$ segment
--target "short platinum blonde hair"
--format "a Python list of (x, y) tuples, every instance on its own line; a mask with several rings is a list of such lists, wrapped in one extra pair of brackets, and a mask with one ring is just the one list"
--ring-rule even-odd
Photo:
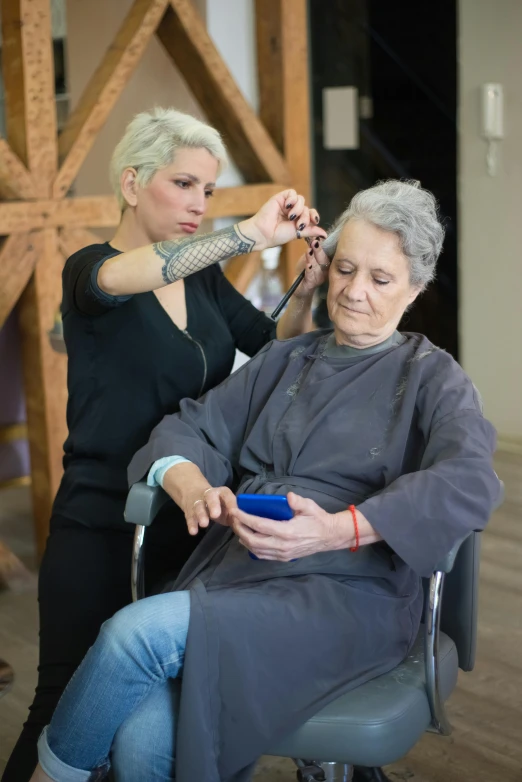
[(410, 265), (410, 284), (423, 290), (435, 276), (436, 263), (441, 252), (444, 238), (445, 230), (440, 220), (437, 202), (434, 196), (430, 191), (423, 189), (418, 181), (412, 180), (404, 181), (389, 179), (358, 193), (353, 197), (348, 207), (337, 220), (322, 245), (325, 252), (330, 258), (334, 257), (341, 232), (350, 219), (362, 219), (381, 229), (397, 234), (401, 248)]
[(128, 125), (122, 138), (117, 145), (112, 156), (110, 166), (110, 180), (121, 210), (128, 206), (122, 194), (120, 182), (123, 171), (130, 167), (135, 168), (137, 172), (136, 181), (140, 187), (146, 186), (158, 170), (166, 167), (173, 162), (176, 151), (183, 148), (205, 148), (218, 162), (218, 175), (228, 164), (227, 153), (221, 137), (217, 130), (193, 117), (170, 108), (154, 108), (153, 110), (137, 114)]

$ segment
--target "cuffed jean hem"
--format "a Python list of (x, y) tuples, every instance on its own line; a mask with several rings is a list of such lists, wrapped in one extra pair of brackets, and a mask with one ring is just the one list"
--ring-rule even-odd
[(53, 753), (49, 746), (47, 739), (47, 733), (48, 727), (45, 727), (38, 741), (38, 750), (39, 762), (44, 772), (56, 782), (97, 782), (104, 779), (110, 768), (110, 763), (108, 762), (93, 770), (84, 770), (75, 768), (64, 763)]

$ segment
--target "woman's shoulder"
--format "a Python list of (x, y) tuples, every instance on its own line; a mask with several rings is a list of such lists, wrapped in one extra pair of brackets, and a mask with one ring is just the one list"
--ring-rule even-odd
[(455, 358), (444, 349), (436, 345), (432, 342), (423, 334), (411, 332), (400, 332), (405, 339), (404, 345), (409, 353), (409, 361), (413, 363), (422, 363), (426, 370), (430, 373), (442, 371), (456, 371), (465, 374)]
[(91, 267), (108, 257), (117, 254), (117, 250), (112, 249), (108, 242), (96, 244), (89, 245), (80, 249), (68, 257), (63, 268), (62, 277), (65, 287), (69, 284), (74, 284), (83, 270)]
[(104, 257), (115, 254), (118, 252), (111, 247), (108, 242), (92, 244), (79, 249), (69, 257), (66, 262), (65, 267), (76, 265), (77, 263), (82, 261), (86, 263), (93, 260), (100, 260)]
[(422, 334), (405, 333), (411, 352), (409, 359), (410, 369), (417, 369), (419, 388), (419, 402), (433, 409), (437, 408), (439, 416), (457, 415), (465, 410), (474, 410), (482, 413), (482, 402), (480, 394), (470, 378), (453, 356), (443, 349), (437, 346)]

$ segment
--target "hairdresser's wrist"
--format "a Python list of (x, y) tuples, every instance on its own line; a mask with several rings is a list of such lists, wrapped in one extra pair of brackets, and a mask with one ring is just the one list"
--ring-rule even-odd
[(254, 241), (254, 245), (249, 252), (260, 251), (265, 249), (269, 246), (265, 236), (259, 229), (252, 218), (249, 218), (238, 223), (236, 227), (240, 234), (251, 241)]
[(315, 291), (317, 286), (313, 285), (311, 286), (309, 282), (308, 283), (305, 277), (298, 287), (293, 295), (293, 299), (299, 300), (301, 306), (309, 306), (311, 307)]

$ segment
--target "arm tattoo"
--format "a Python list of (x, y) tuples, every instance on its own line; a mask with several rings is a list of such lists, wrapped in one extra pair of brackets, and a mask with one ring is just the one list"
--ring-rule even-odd
[(164, 262), (162, 270), (163, 281), (167, 284), (186, 277), (217, 262), (250, 252), (256, 243), (242, 234), (238, 227), (234, 225), (209, 234), (202, 235), (194, 238), (190, 237), (175, 241), (169, 240), (153, 244), (153, 250)]

